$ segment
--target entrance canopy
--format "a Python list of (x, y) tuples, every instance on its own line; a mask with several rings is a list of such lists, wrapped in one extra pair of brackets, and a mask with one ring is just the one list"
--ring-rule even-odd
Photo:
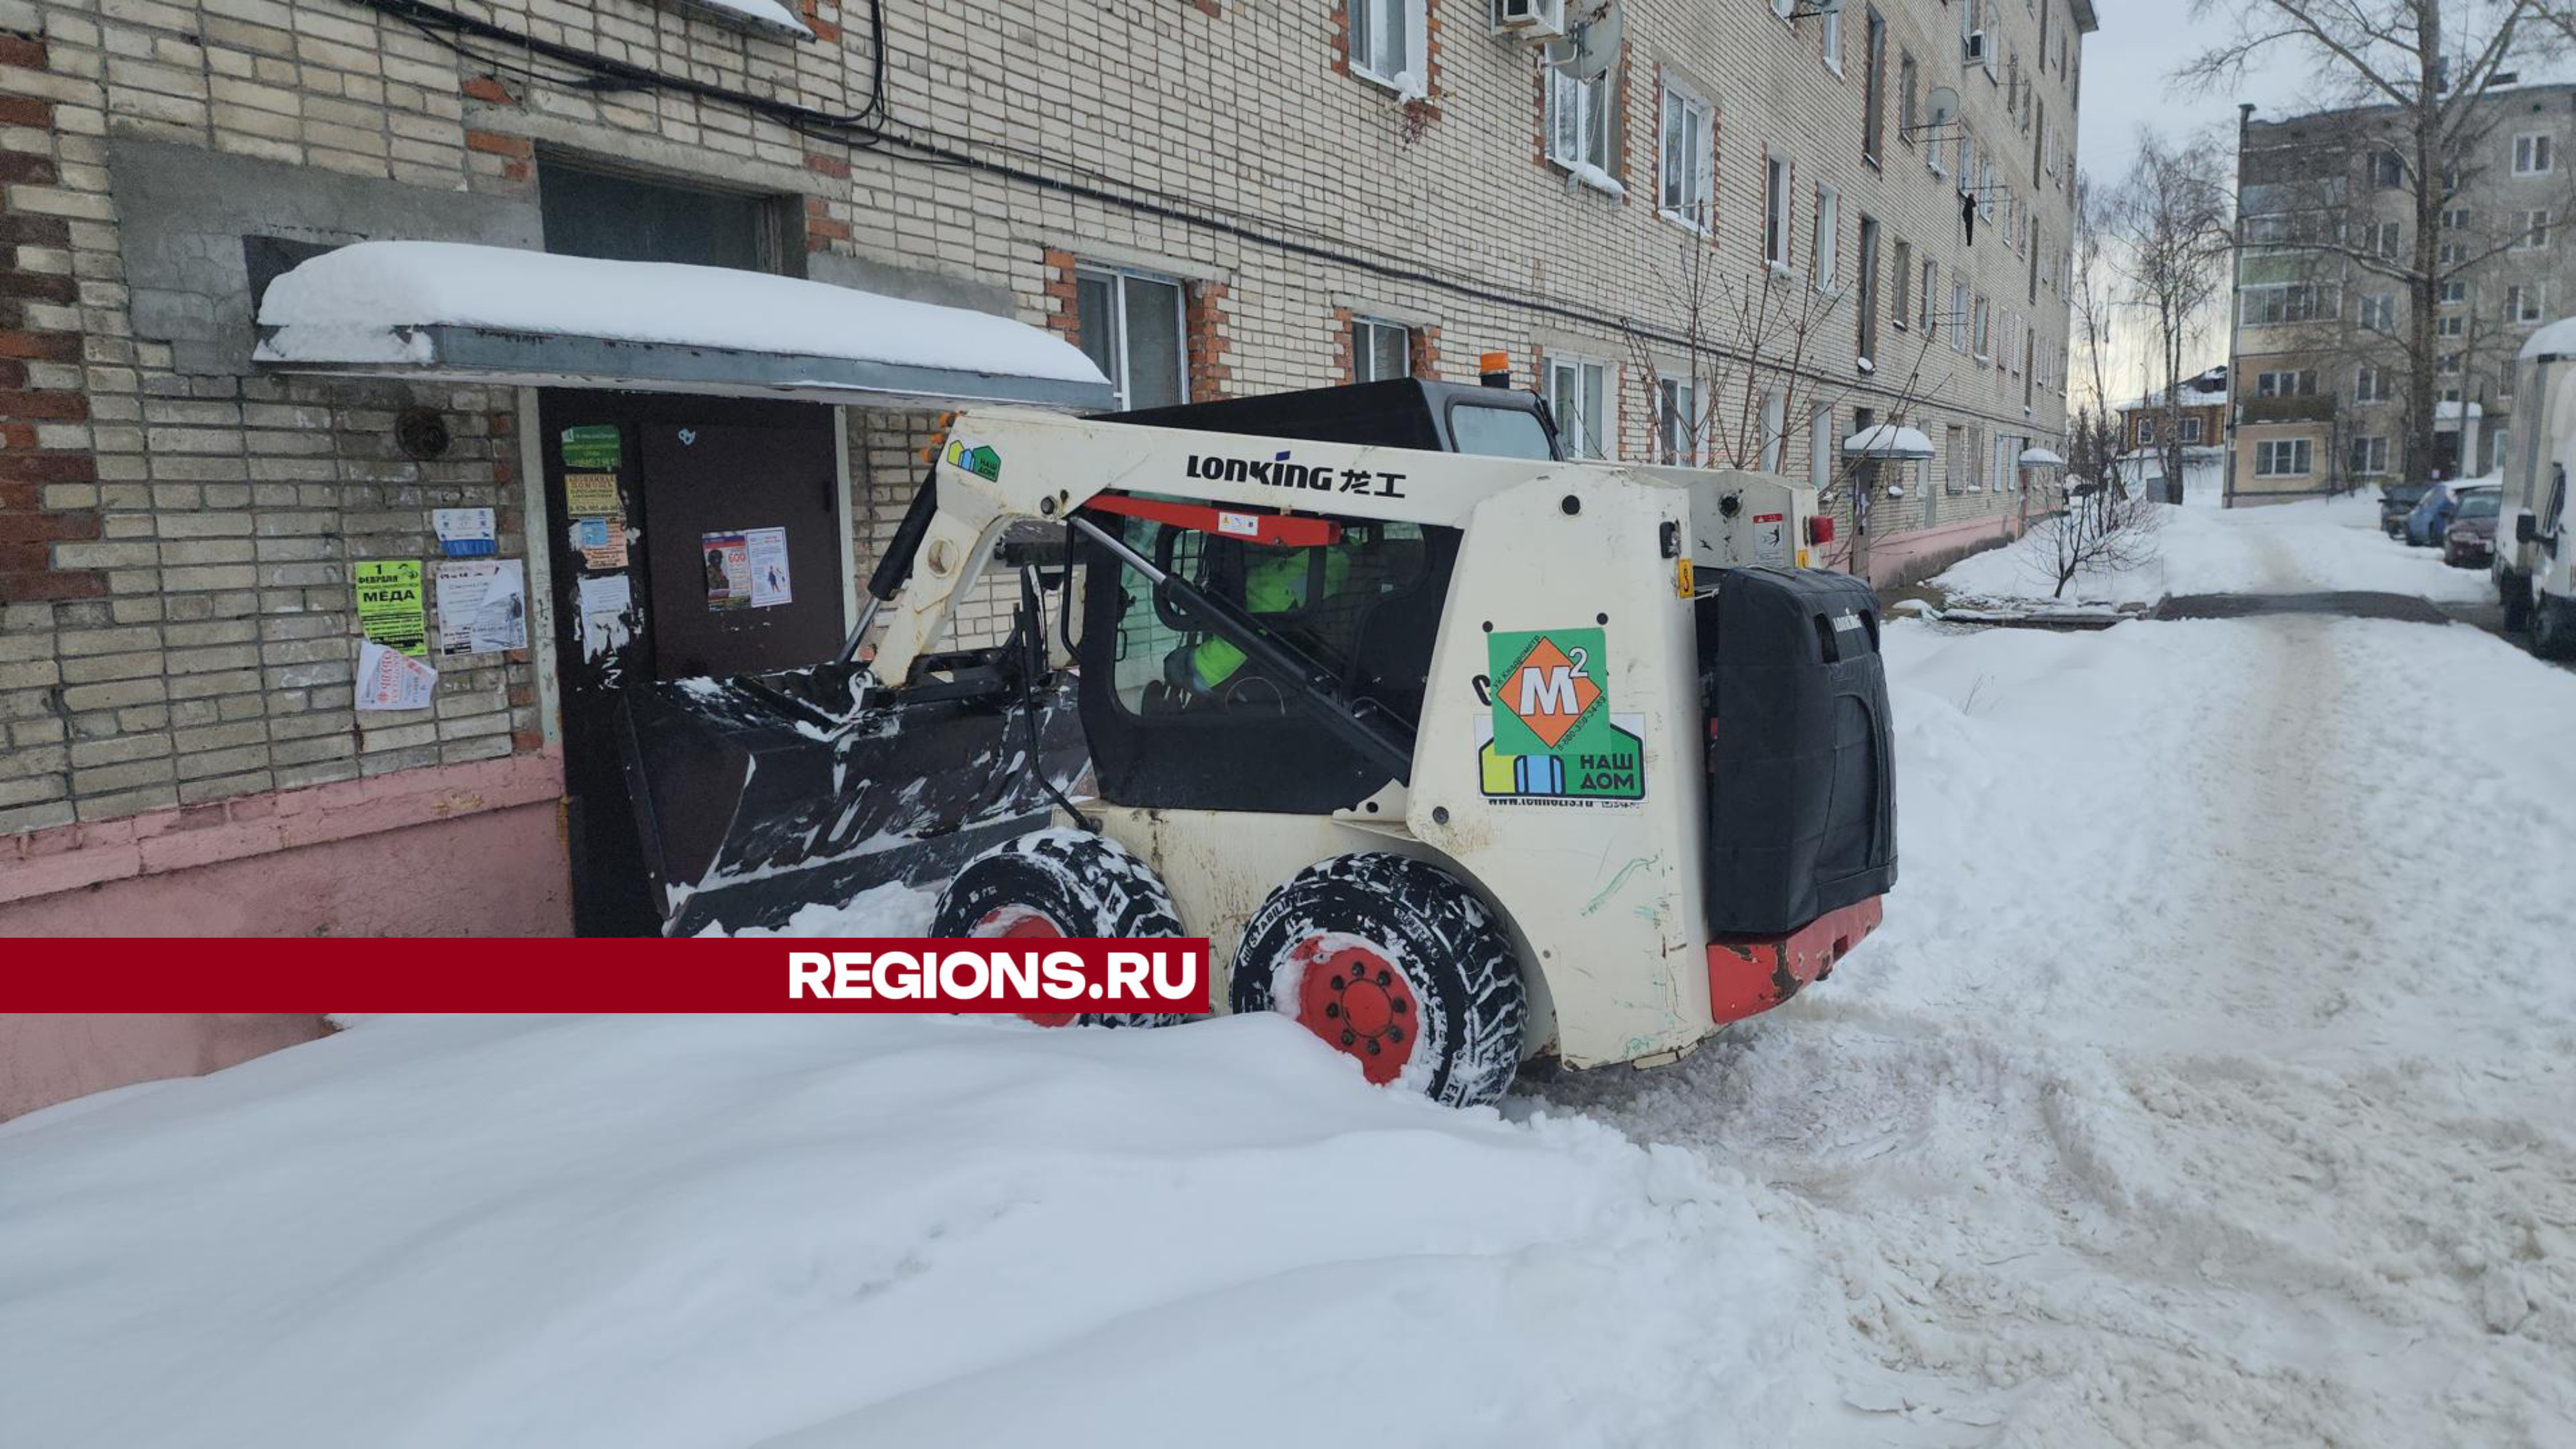
[(2039, 447), (2032, 447), (2024, 450), (2019, 456), (2019, 463), (2026, 466), (2064, 467), (2067, 461), (2054, 451)]
[(1056, 335), (1008, 318), (764, 273), (708, 266), (602, 260), (458, 243), (370, 240), (307, 260), (271, 282), (260, 302), (255, 362), (284, 372), (794, 398), (875, 406), (1014, 403), (1075, 410), (1105, 410), (1116, 405), (1110, 383), (1078, 348)]
[(1880, 459), (1923, 460), (1935, 456), (1932, 444), (1924, 433), (1914, 428), (1882, 423), (1849, 435), (1843, 442), (1844, 455)]

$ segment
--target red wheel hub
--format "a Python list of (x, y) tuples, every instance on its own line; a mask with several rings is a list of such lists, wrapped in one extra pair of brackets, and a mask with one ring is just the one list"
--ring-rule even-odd
[[(1017, 904), (1007, 904), (987, 912), (970, 931), (970, 937), (978, 939), (1062, 939), (1066, 934), (1050, 916), (1038, 908)], [(1022, 1012), (1022, 1018), (1043, 1027), (1060, 1027), (1073, 1024), (1079, 1013)]]
[(1412, 986), (1378, 949), (1346, 937), (1316, 936), (1299, 943), (1289, 956), (1303, 967), (1294, 1015), (1305, 1026), (1333, 1047), (1360, 1060), (1367, 1080), (1383, 1086), (1394, 1081), (1414, 1054), (1420, 1031), (1420, 1001)]

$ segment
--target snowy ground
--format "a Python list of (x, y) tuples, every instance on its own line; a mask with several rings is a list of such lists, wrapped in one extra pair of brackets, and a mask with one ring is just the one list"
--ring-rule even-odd
[[(2156, 558), (2132, 570), (2078, 575), (2065, 592), (2066, 601), (2152, 604), (2167, 596), (2215, 593), (2391, 592), (2458, 604), (2493, 600), (2485, 571), (2449, 568), (2436, 550), (2411, 548), (2379, 532), (2377, 495), (2364, 495), (2231, 510), (2156, 506)], [(2035, 531), (2014, 543), (1963, 559), (1930, 582), (1961, 600), (2048, 599), (2055, 584), (2044, 533)]]
[(1885, 929), (1828, 982), (1671, 1068), (1551, 1083), (1490, 1112), (1448, 1112), (1365, 1086), (1351, 1066), (1277, 1019), (1227, 1020), (1160, 1032), (1060, 1032), (939, 1018), (368, 1018), (341, 1035), (199, 1080), (113, 1093), (0, 1126), (0, 1442), (41, 1446), (740, 1446), (1300, 1444), (2564, 1444), (2576, 1441), (2576, 768), (2562, 747), (2576, 682), (2471, 629), (2301, 617), (2124, 625), (2085, 636), (1894, 625), (1904, 874)]

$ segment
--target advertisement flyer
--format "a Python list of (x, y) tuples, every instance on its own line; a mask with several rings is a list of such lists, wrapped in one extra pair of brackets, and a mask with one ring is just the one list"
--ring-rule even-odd
[(375, 642), (362, 642), (355, 685), (355, 708), (361, 711), (420, 710), (431, 706), (438, 677), (435, 668)]
[(446, 657), (524, 648), (528, 641), (524, 561), (514, 559), (441, 563), (434, 571), (440, 657)]
[(751, 601), (749, 546), (745, 535), (740, 532), (702, 534), (704, 581), (708, 609), (720, 611), (747, 607)]
[(428, 653), (421, 563), (416, 560), (357, 561), (352, 567), (357, 610), (363, 636), (370, 641), (417, 657)]

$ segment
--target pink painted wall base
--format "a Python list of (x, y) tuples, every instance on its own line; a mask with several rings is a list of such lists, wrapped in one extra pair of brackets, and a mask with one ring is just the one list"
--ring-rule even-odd
[(137, 1082), (203, 1074), (326, 1034), (327, 1028), (320, 1014), (244, 1013), (0, 1014), (0, 1121), (61, 1101)]

